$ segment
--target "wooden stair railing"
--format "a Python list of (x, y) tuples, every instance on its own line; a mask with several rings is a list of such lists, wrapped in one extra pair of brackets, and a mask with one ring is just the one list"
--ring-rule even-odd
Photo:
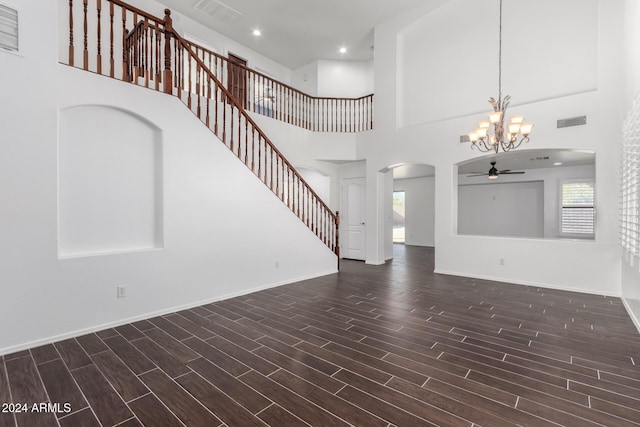
[[(165, 18), (161, 19), (119, 0), (103, 0), (109, 6), (108, 19), (102, 13), (102, 0), (83, 0), (81, 5), (74, 5), (74, 0), (69, 0), (69, 50), (68, 65), (75, 66), (75, 34), (80, 26), (83, 38), (82, 69), (94, 72), (174, 95), (180, 98), (205, 125), (330, 249), (339, 257), (339, 213), (333, 213), (304, 179), (257, 125), (249, 114), (183, 38), (174, 31), (169, 9), (165, 9)], [(109, 39), (109, 55), (106, 59), (102, 54), (102, 39)], [(89, 13), (89, 2), (95, 5), (96, 14)], [(74, 20), (74, 13), (82, 16), (81, 24)], [(91, 46), (90, 41), (95, 41), (95, 49)], [(119, 67), (117, 62), (120, 57), (122, 63)], [(103, 25), (103, 21), (108, 21), (108, 25)], [(108, 73), (102, 72), (107, 67)]]
[[(235, 64), (233, 66), (244, 70), (245, 80), (245, 99), (240, 100), (247, 110), (274, 118), (281, 121), (316, 132), (359, 132), (373, 129), (373, 94), (357, 98), (345, 98), (313, 97), (253, 69)], [(216, 76), (228, 89), (230, 86), (229, 59), (191, 41), (185, 40), (187, 44), (197, 57), (201, 59)]]

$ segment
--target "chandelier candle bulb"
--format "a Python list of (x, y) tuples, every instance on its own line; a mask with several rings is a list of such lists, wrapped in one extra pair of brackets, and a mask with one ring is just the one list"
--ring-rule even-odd
[(503, 115), (503, 112), (502, 111), (499, 111), (489, 114), (490, 122), (493, 124), (499, 123), (502, 119)]
[(528, 123), (526, 124), (522, 124), (520, 130), (523, 136), (527, 137), (530, 134), (532, 130), (533, 124)]

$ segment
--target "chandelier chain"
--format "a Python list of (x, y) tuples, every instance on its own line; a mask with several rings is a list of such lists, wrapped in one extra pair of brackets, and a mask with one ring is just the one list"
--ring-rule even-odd
[(502, 12), (503, 2), (504, 1), (500, 0), (499, 13), (499, 64), (498, 68), (499, 92), (498, 103), (500, 103), (502, 99), (501, 93), (502, 71)]

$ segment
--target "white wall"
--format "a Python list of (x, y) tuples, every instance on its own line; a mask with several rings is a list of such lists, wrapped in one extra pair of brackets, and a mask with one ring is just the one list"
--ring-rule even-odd
[(508, 182), (458, 185), (458, 233), (462, 235), (474, 235), (524, 237), (544, 237), (544, 181), (523, 181), (521, 182)]
[(357, 98), (373, 93), (373, 62), (349, 61), (340, 61), (318, 60), (318, 96), (325, 97), (338, 97)]
[[(467, 71), (458, 79), (455, 74), (438, 82), (452, 88), (446, 95), (457, 99), (458, 110), (446, 114), (453, 118), (434, 120), (424, 117), (413, 120), (398, 120), (407, 112), (402, 110), (404, 88), (414, 88), (423, 98), (435, 95), (420, 89), (422, 74), (418, 73), (413, 77), (401, 73), (410, 66), (427, 71), (433, 64), (430, 53), (448, 47), (443, 36), (436, 42), (424, 41), (419, 50), (400, 52), (403, 33), (410, 27), (420, 35), (428, 29), (415, 29), (412, 25), (427, 26), (430, 20), (421, 20), (429, 11), (423, 7), (383, 23), (375, 28), (375, 94), (376, 98), (375, 127), (367, 153), (368, 216), (367, 263), (383, 262), (385, 216), (378, 211), (377, 201), (382, 200), (384, 189), (379, 183), (378, 172), (387, 166), (407, 162), (419, 162), (436, 166), (436, 271), (441, 272), (603, 294), (620, 295), (620, 265), (618, 245), (618, 141), (622, 116), (620, 108), (622, 53), (619, 48), (622, 38), (623, 1), (597, 0), (596, 17), (591, 3), (575, 8), (567, 22), (595, 22), (596, 36), (578, 40), (573, 48), (581, 52), (597, 52), (597, 61), (574, 76), (573, 55), (558, 55), (555, 51), (544, 54), (549, 40), (563, 39), (574, 28), (557, 25), (564, 16), (551, 18), (552, 27), (539, 26), (547, 34), (527, 38), (517, 52), (504, 50), (505, 65), (515, 61), (514, 57), (533, 48), (538, 62), (530, 65), (536, 69), (542, 64), (548, 68), (546, 78), (522, 78), (505, 68), (504, 76), (510, 83), (505, 92), (514, 95), (514, 104), (520, 104), (517, 93), (545, 92), (552, 78), (551, 88), (558, 88), (555, 82), (573, 78), (589, 82), (596, 75), (595, 87), (571, 95), (562, 90), (547, 94), (548, 99), (511, 107), (511, 112), (522, 114), (535, 124), (529, 148), (565, 148), (594, 150), (597, 158), (596, 177), (598, 215), (596, 241), (497, 238), (456, 235), (457, 212), (455, 164), (478, 155), (468, 144), (458, 144), (459, 137), (473, 127), (487, 112), (468, 116), (470, 103), (480, 109), (489, 96), (497, 96), (495, 85), (475, 78), (482, 68), (494, 68), (490, 59), (478, 64), (468, 63), (455, 56), (448, 59)], [(471, 47), (490, 55), (496, 43), (484, 43), (488, 40), (495, 40), (497, 29), (490, 25), (474, 25), (472, 34), (462, 30), (457, 34)], [(439, 20), (456, 28), (473, 1), (455, 2), (436, 9)], [(556, 119), (584, 115), (588, 115), (588, 126), (556, 129)], [(486, 10), (474, 16), (475, 22), (491, 22), (497, 11)], [(481, 89), (469, 93), (456, 87), (465, 87), (469, 84)], [(418, 62), (403, 63), (408, 53), (416, 55)], [(486, 252), (487, 245), (499, 247), (502, 253)], [(506, 264), (500, 267), (498, 260), (509, 254)], [(416, 123), (412, 126), (397, 128), (401, 122)], [(449, 102), (438, 95), (431, 102)]]
[(434, 239), (435, 233), (435, 177), (419, 177), (421, 178), (397, 179), (394, 180), (394, 191), (405, 191), (405, 244), (408, 245), (433, 247), (436, 244)]
[[(640, 90), (640, 57), (637, 53), (640, 49), (640, 27), (638, 23), (640, 19), (640, 4), (634, 0), (624, 0), (624, 42), (623, 46), (625, 54), (624, 73), (624, 89), (623, 100), (625, 112), (629, 111), (635, 98)], [(639, 260), (622, 254), (622, 293), (625, 304), (635, 321), (637, 327), (640, 331), (640, 279)]]
[[(56, 28), (57, 2), (22, 2), (21, 52), (19, 56), (0, 52), (3, 78), (12, 84), (4, 85), (0, 105), (0, 148), (0, 191), (2, 195), (0, 221), (0, 339), (1, 354), (147, 316), (334, 271), (337, 259), (251, 172), (234, 157), (178, 99), (58, 64)], [(108, 255), (58, 259), (58, 159), (60, 111), (79, 105), (101, 105), (139, 115), (161, 131), (162, 140), (164, 248)], [(116, 299), (117, 285), (127, 286), (127, 298)], [(101, 123), (105, 128), (120, 125), (116, 123)]]
[[(487, 101), (489, 96), (498, 97), (498, 2), (476, 2), (465, 0), (452, 0), (431, 13), (420, 17), (398, 33), (398, 93), (400, 126), (410, 126), (487, 111), (490, 107)], [(517, 1), (505, 2), (503, 8), (503, 95), (511, 94), (514, 105), (518, 105), (596, 89), (598, 50), (583, 47), (597, 43), (598, 25), (598, 0), (541, 0), (534, 2)], [(524, 80), (532, 84), (521, 84)]]
[(292, 71), (291, 81), (293, 86), (312, 96), (325, 97), (336, 97), (357, 98), (374, 93), (373, 72), (373, 61), (346, 61), (318, 60)]

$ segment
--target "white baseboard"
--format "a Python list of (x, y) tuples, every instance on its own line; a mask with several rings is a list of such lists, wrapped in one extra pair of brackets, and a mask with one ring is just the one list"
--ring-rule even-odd
[(264, 285), (238, 292), (230, 293), (191, 303), (171, 307), (135, 316), (85, 328), (75, 330), (61, 334), (27, 342), (4, 348), (0, 348), (0, 356), (56, 342), (63, 340), (88, 334), (106, 329), (120, 326), (142, 320), (196, 307), (203, 305), (244, 295), (293, 283), (333, 274), (338, 272), (338, 270), (332, 270), (290, 280)]
[(625, 298), (621, 298), (624, 305), (631, 319), (639, 333), (640, 333), (640, 320), (636, 315)]
[(604, 296), (621, 298), (621, 293), (616, 293), (598, 292), (591, 289), (567, 286), (561, 286), (554, 284), (550, 284), (527, 281), (515, 280), (496, 277), (457, 272), (435, 269), (433, 273), (480, 279), (525, 286), (530, 286), (551, 289), (564, 291), (585, 293), (587, 294)]

